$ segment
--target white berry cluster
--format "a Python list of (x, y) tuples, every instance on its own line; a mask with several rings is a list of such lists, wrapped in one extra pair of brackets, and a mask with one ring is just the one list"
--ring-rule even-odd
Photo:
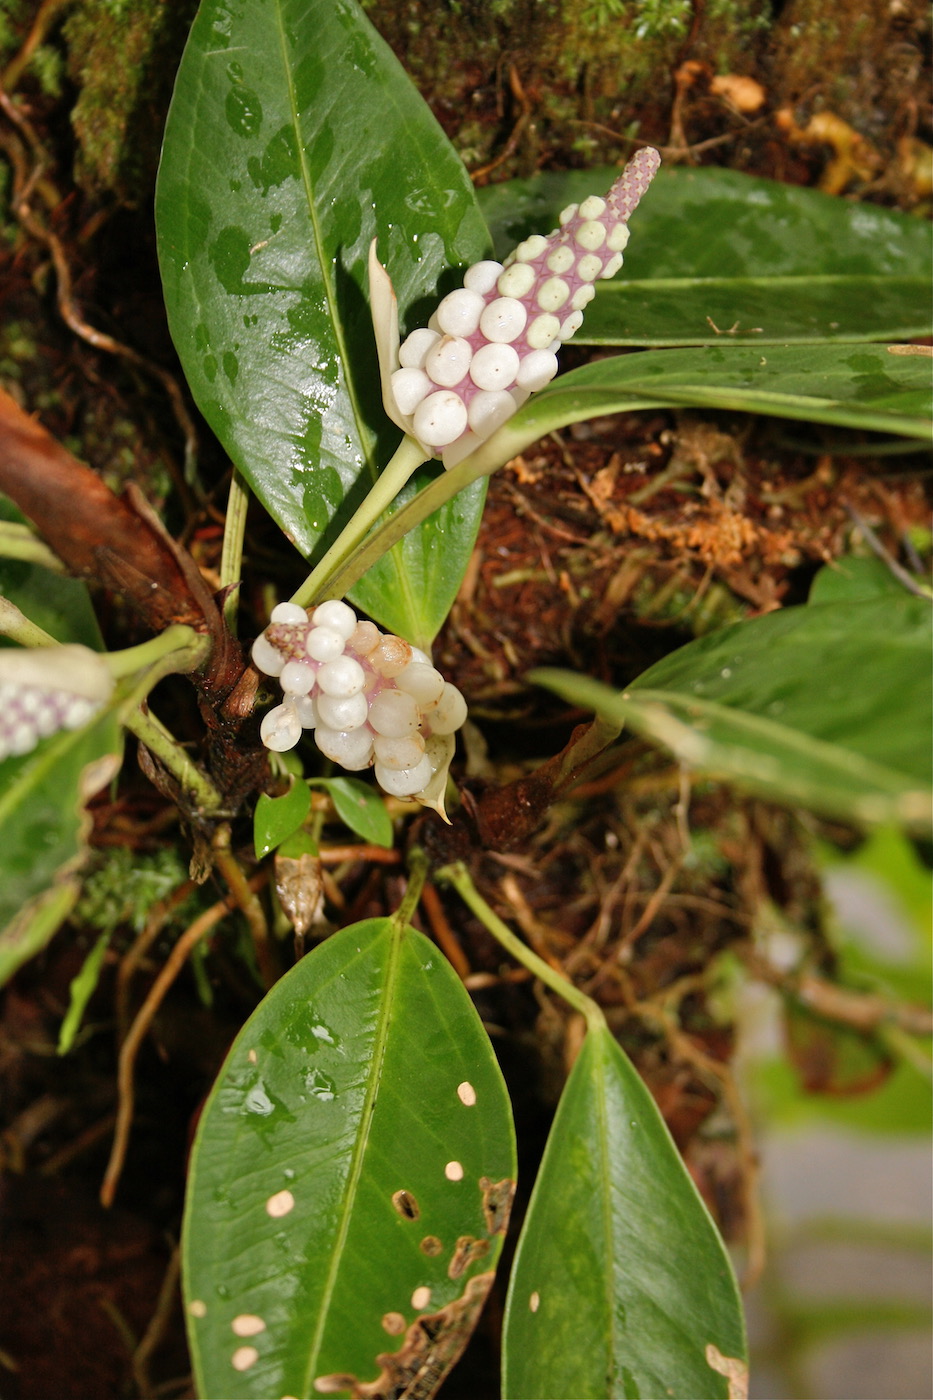
[[(394, 360), (383, 366), (385, 407), (394, 421), (416, 439), (429, 456), (441, 456), (449, 468), (484, 441), (513, 414), (530, 393), (545, 386), (558, 370), (556, 350), (578, 331), (598, 278), (612, 278), (621, 266), (629, 234), (628, 219), (653, 178), (661, 159), (653, 148), (643, 148), (625, 168), (605, 198), (592, 196), (563, 210), (559, 227), (546, 237), (536, 234), (523, 242), (504, 262), (482, 261), (467, 270), (462, 287), (445, 296), (425, 328), (414, 330), (399, 347), (395, 333)], [(388, 276), (372, 255), (370, 262), (371, 285)], [(373, 294), (374, 319), (379, 298)]]
[(462, 694), (433, 667), (428, 656), (399, 637), (382, 633), (373, 622), (359, 621), (353, 609), (343, 601), (330, 600), (309, 611), (291, 602), (274, 607), (270, 624), (253, 645), (252, 659), (259, 670), (280, 680), (285, 701), (266, 713), (259, 732), (266, 747), (281, 752), (295, 747), (304, 729), (314, 731), (315, 744), (325, 756), (350, 771), (373, 766), (379, 786), (391, 796), (413, 797), (442, 811), (443, 788), (455, 745), (454, 735), (466, 719), (467, 707)]
[(33, 649), (3, 648), (0, 652), (0, 760), (30, 752), (42, 739), (60, 731), (78, 729), (89, 721), (110, 697), (114, 682), (104, 660), (89, 649), (76, 644)]

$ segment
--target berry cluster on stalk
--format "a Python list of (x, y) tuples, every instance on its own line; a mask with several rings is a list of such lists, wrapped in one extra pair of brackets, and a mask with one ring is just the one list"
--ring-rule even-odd
[(443, 788), (455, 745), (454, 735), (466, 718), (468, 708), (459, 690), (436, 670), (425, 653), (393, 634), (383, 634), (372, 621), (360, 621), (352, 608), (343, 601), (329, 600), (310, 612), (295, 603), (281, 603), (272, 611), (270, 624), (252, 646), (252, 659), (259, 670), (280, 680), (284, 701), (266, 713), (261, 724), (261, 738), (268, 748), (282, 752), (296, 746), (304, 730), (312, 731), (316, 745), (325, 756), (351, 772), (373, 766), (377, 782), (388, 795), (413, 798), (442, 811)]
[[(427, 324), (398, 344), (397, 315), (388, 277), (373, 253), (369, 262), (374, 311), (387, 307), (396, 324), (377, 328), (386, 411), (430, 455), (442, 456), (446, 468), (454, 465), (504, 424), (531, 393), (544, 387), (558, 371), (556, 351), (578, 331), (598, 280), (613, 277), (620, 268), (629, 235), (628, 221), (661, 163), (659, 153), (649, 146), (635, 154), (605, 197), (591, 196), (562, 210), (557, 230), (527, 238), (503, 263), (485, 259), (466, 270), (462, 287), (445, 296)], [(380, 283), (389, 296), (379, 296)]]

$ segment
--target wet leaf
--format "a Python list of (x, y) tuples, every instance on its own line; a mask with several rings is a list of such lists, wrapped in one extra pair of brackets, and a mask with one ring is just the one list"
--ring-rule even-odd
[[(86, 835), (90, 825), (85, 805), (117, 772), (122, 750), (120, 732), (111, 707), (83, 729), (59, 733), (41, 741), (31, 753), (6, 759), (0, 769), (0, 985), (47, 944), (75, 903), (80, 890), (75, 874), (86, 854)], [(0, 592), (58, 641), (100, 648), (101, 639), (85, 585), (30, 563), (4, 558), (0, 560)], [(0, 498), (0, 518), (21, 521), (24, 517), (4, 498)], [(0, 637), (0, 646), (12, 645)]]
[(506, 454), (517, 452), (545, 433), (589, 417), (663, 406), (698, 407), (763, 414), (930, 439), (933, 410), (929, 359), (891, 355), (883, 345), (772, 346), (755, 349), (746, 346), (719, 344), (698, 349), (654, 350), (606, 358), (557, 377), (549, 386), (531, 398), (496, 436)]
[(563, 1092), (518, 1246), (509, 1289), (504, 1336), (503, 1393), (507, 1400), (550, 1400), (676, 1396), (683, 1400), (730, 1396), (729, 1383), (709, 1357), (729, 1358), (737, 1375), (744, 1370), (745, 1345), (741, 1306), (727, 1253), (646, 1087), (605, 1028), (590, 1030)]
[(664, 746), (693, 772), (727, 781), (777, 800), (862, 824), (892, 823), (920, 833), (929, 830), (931, 806), (931, 689), (929, 679), (930, 606), (924, 599), (906, 595), (790, 608), (716, 631), (674, 652), (646, 672), (621, 694), (591, 679), (557, 671), (538, 670), (533, 677), (575, 704), (586, 705)]
[[(0, 766), (0, 871), (0, 984), (50, 939), (59, 925), (48, 917), (54, 908), (63, 919), (73, 905), (79, 889), (70, 877), (84, 859), (90, 820), (85, 810), (87, 802), (117, 774), (122, 751), (121, 734), (111, 705), (83, 729), (62, 732), (43, 740), (30, 754), (6, 759)], [(65, 885), (68, 893), (53, 894), (52, 886)]]
[(261, 859), (299, 829), (310, 811), (311, 797), (307, 783), (300, 781), (294, 781), (287, 793), (275, 798), (263, 793), (259, 795), (254, 815), (254, 845), (257, 858)]
[[(920, 221), (897, 212), (727, 170), (662, 167), (632, 222), (632, 239), (619, 277), (597, 284), (597, 294), (575, 339), (576, 343), (671, 346), (711, 342), (768, 344), (822, 340), (894, 340), (929, 334), (928, 296), (932, 262), (928, 234)], [(509, 252), (523, 236), (552, 227), (562, 206), (607, 188), (618, 171), (611, 169), (545, 175), (488, 187), (478, 193), (500, 253)]]
[[(406, 330), (427, 320), (445, 270), (471, 263), (484, 254), (489, 240), (462, 163), (390, 50), (353, 0), (252, 0), (251, 4), (205, 0), (195, 20), (179, 73), (165, 136), (156, 203), (160, 263), (172, 334), (198, 406), (266, 508), (305, 556), (344, 522), (395, 448), (399, 434), (383, 413), (365, 270), (370, 241), (375, 237), (396, 289)], [(429, 524), (356, 589), (354, 599), (384, 625), (423, 644), (432, 638), (449, 607), (466, 564), (483, 503), (481, 488)]]
[(185, 1287), (192, 1352), (200, 1396), (237, 1400), (242, 1397), (349, 1395), (353, 1381), (373, 1382), (382, 1371), (412, 1380), (411, 1397), (434, 1394), (413, 1376), (421, 1365), (436, 1385), (470, 1332), (499, 1254), (515, 1168), (511, 1115), (503, 1083), (486, 1034), (456, 974), (423, 934), (378, 918), (344, 929), (303, 958), (271, 991), (236, 1039), (202, 1117), (192, 1157), (183, 1241)]
[(390, 849), (393, 844), (393, 834), (392, 823), (381, 795), (372, 785), (353, 778), (314, 779), (311, 785), (322, 788), (329, 793), (339, 816), (346, 826), (363, 840)]

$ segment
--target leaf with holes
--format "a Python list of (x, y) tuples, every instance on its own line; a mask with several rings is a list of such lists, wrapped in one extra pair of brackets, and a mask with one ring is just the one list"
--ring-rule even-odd
[(897, 824), (921, 834), (930, 831), (932, 710), (929, 676), (930, 604), (926, 599), (901, 593), (790, 608), (719, 630), (678, 649), (644, 673), (621, 694), (590, 678), (542, 669), (532, 676), (574, 704), (587, 706), (666, 747), (689, 769), (780, 801), (860, 824)]
[[(205, 0), (195, 21), (179, 72), (165, 135), (156, 202), (160, 262), (171, 330), (195, 400), (259, 499), (306, 556), (358, 505), (399, 439), (382, 408), (365, 269), (371, 239), (377, 236), (406, 320), (422, 325), (455, 269), (484, 256), (489, 239), (462, 163), (390, 50), (353, 0)], [(449, 609), (472, 546), (484, 496), (480, 489), (430, 523), (355, 591), (355, 599), (385, 627), (428, 644)]]
[(514, 1138), (507, 1095), (490, 1044), (464, 987), (440, 953), (423, 935), (390, 919), (375, 919), (343, 929), (304, 958), (274, 987), (237, 1037), (201, 1119), (191, 1163), (183, 1238), (184, 1280), (191, 1345), (200, 1396), (221, 1399), (349, 1395), (353, 1386), (384, 1378), (391, 1392), (427, 1399), (456, 1360), (475, 1324), (500, 1252), (515, 1176)]
[(503, 1395), (509, 1400), (621, 1399), (634, 1396), (702, 1400), (748, 1394), (738, 1387), (747, 1373), (743, 1317), (737, 1287), (726, 1251), (649, 1093), (606, 1027), (590, 1030), (561, 1097), (518, 1246), (507, 1300), (503, 1361)]

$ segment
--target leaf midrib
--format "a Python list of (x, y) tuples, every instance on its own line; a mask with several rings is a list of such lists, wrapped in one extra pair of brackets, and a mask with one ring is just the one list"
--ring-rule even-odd
[[(404, 932), (391, 920), (388, 925), (389, 953), (385, 967), (384, 978), (364, 1100), (361, 1108), (358, 1128), (342, 1197), (338, 1229), (335, 1235), (315, 1328), (309, 1344), (308, 1360), (303, 1383), (303, 1394), (309, 1396), (323, 1338), (330, 1316), (330, 1309), (343, 1259), (352, 1213), (352, 1202), (356, 1194), (362, 1174), (366, 1148), (373, 1119), (374, 1104), (383, 1073), (395, 986), (398, 976)], [(368, 951), (374, 951), (378, 940), (374, 939)]]

